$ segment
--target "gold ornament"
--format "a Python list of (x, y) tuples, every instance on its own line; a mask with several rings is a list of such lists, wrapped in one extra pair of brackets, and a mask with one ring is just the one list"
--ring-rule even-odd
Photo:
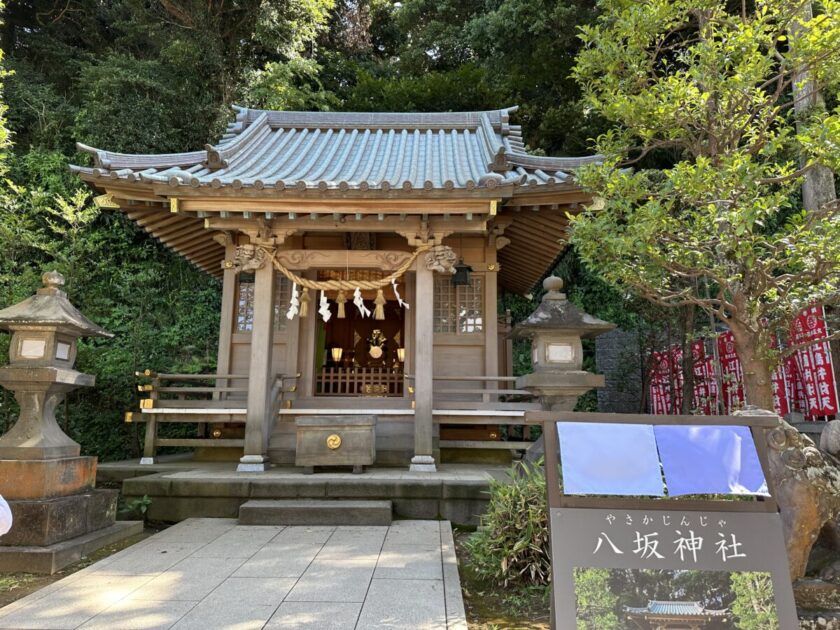
[(342, 442), (342, 438), (337, 434), (332, 434), (326, 438), (326, 443), (327, 447), (331, 450), (336, 450), (341, 447)]

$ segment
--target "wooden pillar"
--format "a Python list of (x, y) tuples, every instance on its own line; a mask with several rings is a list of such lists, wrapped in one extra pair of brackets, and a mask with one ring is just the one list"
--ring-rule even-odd
[[(216, 374), (231, 374), (232, 335), (236, 316), (236, 290), (237, 286), (236, 270), (232, 266), (224, 267), (223, 276), (222, 301), (221, 307)], [(236, 246), (232, 242), (225, 246), (225, 260), (233, 262)], [(225, 379), (216, 379), (216, 387), (229, 387), (229, 382)], [(217, 393), (212, 397), (217, 400), (227, 396)]]
[[(497, 300), (498, 290), (497, 285), (498, 275), (497, 271), (498, 265), (496, 257), (495, 236), (491, 236), (485, 254), (485, 261), (487, 265), (487, 271), (484, 275), (483, 283), (484, 287), (484, 320), (485, 342), (485, 377), (499, 376), (499, 351), (498, 328)], [(498, 387), (498, 382), (490, 382), (488, 389), (504, 389)]]
[(412, 306), (415, 319), (414, 350), (415, 397), (415, 407), (414, 428), (415, 454), (411, 461), (410, 471), (435, 472), (436, 468), (433, 453), (433, 324), (434, 272), (426, 267), (422, 260), (417, 264), (415, 300)]
[(269, 466), (267, 456), (268, 438), (274, 418), (269, 418), (271, 410), (270, 396), (274, 376), (272, 372), (272, 354), (274, 330), (275, 274), (273, 264), (267, 263), (255, 271), (253, 326), (251, 340), (251, 350), (249, 374), (244, 452), (237, 470), (243, 472), (265, 471)]

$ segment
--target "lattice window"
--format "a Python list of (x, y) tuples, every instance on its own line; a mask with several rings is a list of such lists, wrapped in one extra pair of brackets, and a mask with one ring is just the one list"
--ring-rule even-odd
[[(236, 333), (250, 333), (253, 329), (254, 305), (254, 276), (249, 274), (240, 274), (238, 289), (238, 294), (236, 320)], [(291, 295), (291, 282), (282, 275), (275, 275), (275, 293), (274, 326), (276, 331), (285, 331), (288, 321), (285, 315), (288, 308)]]
[(288, 319), (286, 316), (289, 306), (291, 295), (292, 282), (278, 273), (275, 277), (275, 306), (274, 329), (279, 332), (284, 332), (287, 327)]
[(251, 332), (253, 327), (254, 305), (254, 277), (250, 274), (239, 274), (236, 325), (235, 329), (237, 333), (244, 333)]
[(444, 333), (466, 334), (483, 333), (483, 310), (484, 306), (482, 278), (472, 275), (470, 284), (465, 286), (453, 286), (451, 277), (435, 274), (434, 289), (434, 331)]

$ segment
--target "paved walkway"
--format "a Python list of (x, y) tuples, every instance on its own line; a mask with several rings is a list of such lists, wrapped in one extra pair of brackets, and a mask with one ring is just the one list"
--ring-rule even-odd
[(234, 519), (189, 519), (1, 609), (0, 629), (146, 629), (209, 630), (219, 628), (242, 630), (258, 629), (343, 630), (418, 629), (467, 630), (451, 530), (446, 521), (398, 521), (389, 527), (313, 527), (239, 526)]

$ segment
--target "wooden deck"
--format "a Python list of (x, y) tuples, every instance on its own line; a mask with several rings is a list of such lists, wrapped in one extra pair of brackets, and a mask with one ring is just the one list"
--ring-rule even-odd
[[(202, 375), (161, 374), (145, 371), (138, 374), (138, 391), (149, 396), (140, 400), (140, 411), (126, 413), (126, 422), (141, 422), (147, 424), (142, 464), (153, 464), (160, 447), (215, 448), (241, 448), (245, 442), (241, 436), (247, 417), (247, 376), (239, 374)], [(525, 412), (541, 410), (541, 405), (533, 401), (529, 392), (508, 387), (516, 380), (512, 377), (436, 377), (432, 410), (437, 449), (525, 450), (531, 443), (530, 427), (525, 426)], [(274, 462), (289, 463), (294, 451), (294, 417), (309, 415), (376, 415), (379, 419), (378, 451), (382, 451), (386, 463), (394, 463), (402, 457), (399, 451), (411, 451), (415, 410), (413, 379), (412, 375), (392, 374), (389, 378), (399, 376), (403, 395), (359, 396), (330, 394), (305, 397), (298, 395), (296, 383), (299, 376), (277, 374), (271, 394), (274, 422), (269, 449)], [(196, 424), (196, 436), (184, 436), (183, 430), (173, 437), (163, 425)], [(359, 377), (369, 381), (369, 374)]]

